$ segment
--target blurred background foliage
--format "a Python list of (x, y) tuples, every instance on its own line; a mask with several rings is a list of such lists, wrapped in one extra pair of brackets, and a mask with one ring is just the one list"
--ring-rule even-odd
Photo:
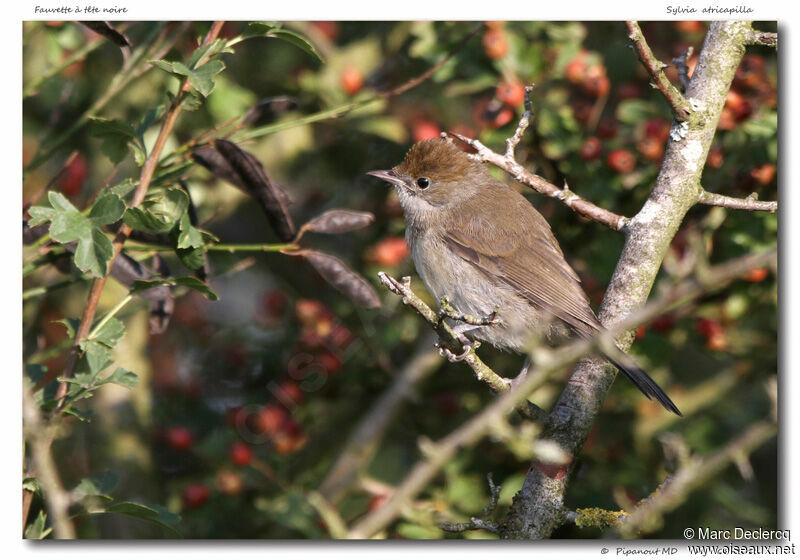
[[(564, 184), (601, 206), (630, 217), (642, 205), (658, 172), (670, 125), (670, 112), (631, 51), (621, 22), (490, 22), (425, 82), (399, 95), (366, 102), (432, 67), (475, 27), (475, 22), (294, 22), (284, 26), (308, 38), (324, 61), (287, 40), (253, 39), (236, 45), (205, 104), (181, 117), (164, 151), (167, 155), (202, 132), (241, 115), (265, 97), (291, 96), (297, 105), (244, 128), (242, 147), (254, 154), (295, 199), (290, 209), (296, 224), (335, 206), (373, 212), (376, 222), (361, 231), (336, 237), (308, 234), (315, 247), (331, 250), (378, 288), (376, 273), (382, 269), (397, 277), (415, 274), (403, 240), (403, 217), (392, 191), (364, 172), (396, 165), (411, 143), (449, 130), (476, 137), (500, 152), (522, 111), (523, 85), (534, 81), (534, 123), (518, 149), (518, 160), (557, 185)], [(396, 298), (379, 288), (383, 308), (364, 311), (328, 285), (302, 259), (274, 253), (210, 253), (210, 285), (221, 297), (214, 303), (194, 292), (179, 294), (171, 323), (163, 334), (148, 334), (147, 303), (136, 300), (119, 314), (128, 331), (114, 352), (118, 364), (140, 375), (137, 388), (103, 387), (90, 402), (96, 417), (88, 424), (71, 417), (53, 447), (66, 488), (107, 469), (119, 475), (115, 497), (161, 504), (182, 517), (176, 529), (186, 538), (323, 538), (330, 533), (306, 495), (319, 486), (350, 432), (417, 348), (428, 327)], [(724, 291), (683, 307), (638, 330), (633, 353), (685, 412), (683, 420), (668, 414), (625, 382), (616, 383), (580, 457), (566, 505), (615, 509), (647, 496), (672, 469), (658, 439), (668, 432), (679, 434), (695, 453), (710, 453), (770, 410), (763, 383), (777, 371), (777, 280), (772, 271), (757, 269)], [(29, 165), (41, 147), (71, 128), (112, 87), (123, 63), (120, 49), (81, 25), (67, 22), (25, 22), (23, 29), (23, 165)], [(737, 72), (703, 176), (705, 189), (733, 196), (777, 197), (777, 67), (775, 50), (752, 47)], [(380, 443), (361, 484), (336, 506), (348, 524), (381, 504), (419, 456), (418, 439), (443, 437), (493, 398), (463, 365), (442, 362), (406, 403)], [(450, 538), (436, 523), (467, 520), (487, 503), (486, 472), (502, 485), (501, 508), (507, 507), (529, 468), (524, 445), (492, 438), (461, 452), (385, 536), (389, 538)], [(652, 537), (677, 538), (684, 527), (777, 526), (777, 448), (774, 442), (752, 455), (753, 476), (732, 467), (689, 497)], [(686, 274), (691, 258), (719, 262), (777, 242), (777, 215), (699, 206), (692, 210), (671, 248), (660, 282), (663, 286)], [(139, 176), (136, 162), (129, 155), (116, 167), (90, 125), (84, 123), (40, 165), (28, 168), (23, 188), (25, 203), (34, 203), (45, 187), (60, 191), (80, 209), (104, 186)], [(596, 306), (600, 302), (623, 242), (622, 235), (583, 219), (555, 201), (526, 191), (531, 202), (546, 216)], [(252, 199), (195, 164), (184, 173), (201, 225), (226, 243), (269, 243), (277, 239)], [(79, 277), (65, 288), (24, 298), (24, 352), (26, 361), (61, 371), (68, 346), (66, 329), (53, 321), (81, 315), (89, 282)], [(177, 80), (145, 63), (140, 72), (93, 116), (135, 122), (175, 91)], [(691, 46), (690, 69), (696, 62), (707, 24), (695, 21), (643, 23), (643, 31), (657, 57), (668, 62)], [(170, 536), (162, 529), (119, 515), (77, 517), (80, 537), (126, 538)], [(186, 60), (209, 24), (190, 23), (162, 59)], [(134, 47), (182, 24), (121, 22)], [(75, 272), (44, 265), (25, 278), (25, 290), (62, 281)], [(482, 347), (480, 354), (497, 371), (511, 377), (523, 360)], [(562, 389), (565, 372), (531, 396), (547, 409)], [(103, 293), (100, 311), (109, 310), (128, 292), (112, 280)], [(356, 109), (305, 125), (303, 117), (353, 102)], [(566, 538), (598, 537), (601, 530), (564, 526), (554, 536)], [(229, 22), (221, 36), (232, 38), (245, 30), (245, 22)], [(56, 73), (63, 62), (95, 40), (96, 46)], [(158, 121), (143, 134), (148, 146), (158, 132)], [(463, 538), (491, 538), (489, 533), (472, 531)], [(130, 253), (146, 263), (153, 253)], [(42, 505), (36, 497), (30, 519)], [(166, 256), (173, 270), (182, 264)]]

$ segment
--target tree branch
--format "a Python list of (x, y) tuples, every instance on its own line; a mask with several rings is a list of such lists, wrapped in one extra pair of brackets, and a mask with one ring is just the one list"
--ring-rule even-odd
[(692, 108), (688, 101), (681, 93), (669, 80), (664, 72), (666, 65), (657, 59), (648, 45), (637, 21), (625, 21), (629, 32), (628, 38), (633, 42), (633, 48), (650, 75), (652, 80), (651, 85), (662, 93), (670, 106), (676, 119), (680, 121), (686, 121), (692, 112)]
[(757, 200), (757, 194), (754, 193), (745, 198), (736, 198), (710, 192), (703, 190), (699, 196), (698, 203), (706, 205), (723, 207), (731, 209), (754, 211), (766, 211), (772, 213), (777, 212), (778, 206), (778, 201), (761, 201)]
[(777, 33), (752, 30), (747, 39), (747, 45), (758, 45), (778, 48), (778, 35)]
[[(548, 379), (551, 374), (592, 352), (596, 348), (610, 343), (616, 335), (628, 329), (648, 322), (676, 305), (723, 287), (751, 268), (777, 261), (777, 249), (766, 253), (745, 256), (711, 268), (704, 273), (702, 277), (685, 280), (654, 300), (613, 325), (608, 331), (599, 333), (590, 340), (578, 340), (556, 350), (536, 349), (535, 365), (526, 376), (479, 413), (437, 443), (426, 443), (423, 450), (424, 458), (411, 469), (406, 477), (397, 487), (388, 502), (359, 521), (348, 533), (348, 538), (364, 539), (370, 537), (390, 524), (407, 504), (413, 500), (460, 449), (475, 443), (491, 432), (495, 424), (526, 400), (531, 393)], [(554, 527), (564, 522), (563, 501), (555, 502), (548, 496), (544, 508), (555, 507), (552, 511)], [(567, 465), (550, 465), (549, 472), (565, 471)], [(500, 526), (501, 536), (507, 536), (507, 524), (508, 517)], [(572, 450), (555, 441), (570, 456), (574, 456)], [(544, 435), (539, 440), (549, 440), (552, 436)], [(529, 472), (537, 472), (541, 466), (532, 468)], [(557, 480), (565, 480), (563, 473)]]
[[(600, 309), (599, 319), (608, 328), (646, 302), (666, 252), (686, 213), (701, 197), (700, 177), (733, 76), (742, 58), (751, 29), (750, 22), (712, 22), (707, 34), (685, 100), (671, 84), (664, 91), (678, 93), (671, 98), (680, 107), (680, 101), (692, 100), (695, 116), (682, 126), (680, 134), (673, 134), (668, 142), (663, 163), (650, 195), (640, 211), (628, 224), (626, 242)], [(598, 414), (605, 396), (617, 372), (603, 361), (595, 358), (583, 360), (574, 370), (545, 425), (543, 436), (552, 439), (573, 455), (579, 453)], [(501, 525), (501, 536), (505, 538), (545, 538), (561, 523), (568, 476), (553, 477), (533, 464), (520, 491), (514, 498), (510, 512)], [(629, 22), (635, 44), (652, 65), (654, 58), (650, 58), (637, 23)], [(631, 332), (617, 340), (621, 350), (627, 350), (634, 339)], [(655, 77), (663, 73), (659, 67)]]
[(526, 127), (530, 114), (527, 110), (521, 119), (514, 136), (506, 141), (507, 145), (506, 155), (498, 154), (487, 147), (478, 140), (469, 138), (453, 132), (442, 133), (458, 139), (477, 151), (472, 157), (478, 161), (491, 163), (512, 175), (515, 180), (532, 188), (540, 193), (560, 201), (574, 211), (584, 216), (615, 230), (623, 230), (629, 221), (626, 217), (614, 213), (598, 206), (576, 194), (565, 184), (563, 189), (551, 184), (543, 178), (530, 172), (526, 169), (513, 158), (513, 151)]
[(664, 514), (675, 509), (684, 502), (688, 494), (715, 476), (730, 463), (740, 461), (773, 437), (777, 432), (776, 424), (769, 420), (755, 423), (723, 448), (706, 457), (689, 457), (684, 460), (684, 464), (650, 496), (629, 513), (618, 529), (623, 537), (630, 538), (655, 530), (660, 526)]

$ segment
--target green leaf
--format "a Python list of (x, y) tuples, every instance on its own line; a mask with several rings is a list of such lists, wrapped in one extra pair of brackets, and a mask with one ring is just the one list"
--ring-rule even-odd
[(117, 194), (106, 190), (99, 195), (94, 204), (88, 216), (89, 219), (97, 226), (103, 226), (111, 224), (119, 220), (123, 216), (125, 209), (125, 204)]
[(321, 62), (324, 62), (324, 59), (311, 42), (304, 36), (296, 32), (282, 28), (278, 25), (274, 25), (260, 22), (254, 22), (249, 24), (247, 30), (242, 34), (242, 38), (245, 39), (256, 37), (267, 37), (278, 38), (288, 42), (298, 47), (313, 56)]
[(155, 233), (167, 233), (176, 225), (188, 208), (189, 202), (188, 196), (181, 188), (174, 188), (160, 189), (150, 194), (139, 206), (127, 209), (123, 217), (124, 222), (135, 230)]
[(50, 531), (45, 529), (46, 521), (46, 515), (43, 510), (40, 510), (37, 516), (32, 523), (29, 524), (25, 529), (24, 534), (24, 538), (29, 539), (37, 539), (35, 540), (43, 539)]
[(81, 239), (74, 254), (74, 261), (77, 267), (82, 271), (96, 277), (101, 277), (105, 275), (107, 271), (107, 264), (113, 254), (113, 247), (112, 243), (102, 231), (96, 228), (91, 228), (89, 232), (90, 239)]
[(111, 161), (116, 164), (123, 160), (128, 153), (129, 145), (133, 143), (136, 139), (135, 131), (129, 123), (118, 119), (106, 119), (95, 117), (91, 119), (93, 124), (91, 132), (93, 136), (97, 137), (103, 140), (102, 149), (103, 153), (108, 156)]
[(112, 471), (108, 470), (93, 476), (82, 479), (73, 491), (78, 500), (88, 496), (97, 496), (106, 497), (112, 492), (119, 482), (119, 476)]
[(41, 488), (38, 481), (35, 477), (27, 477), (23, 479), (22, 488), (26, 490), (30, 492), (40, 494), (41, 492)]
[(225, 65), (221, 60), (211, 60), (197, 69), (188, 71), (189, 81), (192, 86), (206, 98), (213, 90), (215, 85), (213, 77), (225, 69)]
[(96, 277), (103, 276), (107, 273), (107, 264), (113, 253), (112, 243), (99, 227), (115, 222), (122, 216), (125, 206), (117, 194), (106, 191), (98, 198), (87, 217), (82, 214), (59, 192), (51, 191), (47, 194), (52, 208), (40, 210), (38, 206), (31, 209), (36, 224), (50, 220), (50, 237), (60, 243), (78, 242), (74, 255), (74, 262), (81, 271)]
[(154, 505), (149, 506), (128, 501), (124, 501), (111, 505), (105, 509), (105, 513), (112, 513), (121, 514), (157, 524), (177, 534), (179, 534), (174, 526), (180, 522), (180, 516), (171, 512), (160, 506)]
[(123, 323), (117, 319), (112, 317), (103, 326), (95, 335), (92, 339), (101, 343), (112, 349), (125, 334), (125, 327)]
[(139, 380), (138, 376), (134, 373), (124, 369), (125, 368), (117, 368), (111, 375), (98, 381), (97, 385), (111, 383), (127, 387), (132, 388), (138, 385)]
[(188, 213), (186, 213), (181, 218), (179, 224), (180, 233), (179, 233), (177, 241), (177, 248), (181, 249), (192, 248), (203, 248), (203, 237), (200, 230), (192, 225)]
[(208, 298), (215, 301), (219, 299), (218, 295), (211, 290), (209, 286), (198, 279), (193, 277), (181, 277), (177, 278), (162, 278), (151, 280), (139, 280), (134, 282), (129, 293), (135, 293), (149, 289), (154, 287), (163, 285), (170, 286), (183, 286), (199, 292)]

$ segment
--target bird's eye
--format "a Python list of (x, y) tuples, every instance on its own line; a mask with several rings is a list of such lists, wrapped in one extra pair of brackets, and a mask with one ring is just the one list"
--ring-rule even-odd
[(430, 184), (430, 182), (428, 178), (422, 177), (417, 180), (417, 182), (418, 186), (422, 189), (423, 189), (427, 188)]

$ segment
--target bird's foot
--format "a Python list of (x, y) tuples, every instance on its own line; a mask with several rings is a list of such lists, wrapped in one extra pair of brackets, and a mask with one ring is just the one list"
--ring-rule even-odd
[(441, 341), (437, 342), (436, 345), (439, 355), (447, 359), (453, 363), (465, 360), (472, 350), (480, 345), (478, 342), (473, 342), (468, 339), (462, 333), (455, 333), (464, 350), (459, 354), (454, 353)]

